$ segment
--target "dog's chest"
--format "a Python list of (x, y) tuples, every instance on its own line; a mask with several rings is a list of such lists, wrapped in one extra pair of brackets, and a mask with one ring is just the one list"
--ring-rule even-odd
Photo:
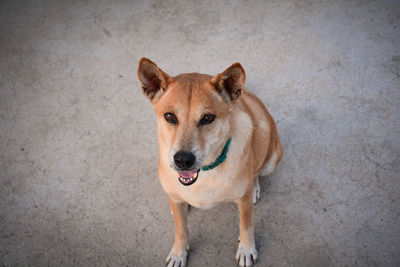
[(191, 186), (185, 187), (180, 186), (176, 188), (176, 194), (191, 205), (196, 207), (205, 209), (210, 208), (221, 202), (237, 200), (243, 196), (246, 190), (247, 186), (247, 180), (232, 179), (231, 177), (203, 175), (203, 177), (200, 176), (197, 182)]

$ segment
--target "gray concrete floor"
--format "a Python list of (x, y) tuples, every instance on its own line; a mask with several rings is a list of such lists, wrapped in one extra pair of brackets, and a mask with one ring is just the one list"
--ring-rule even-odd
[[(157, 143), (155, 117), (150, 104), (141, 92), (136, 75), (137, 63), (142, 56), (149, 57), (168, 73), (174, 75), (184, 72), (220, 73), (233, 62), (240, 61), (247, 72), (247, 88), (261, 98), (276, 120), (286, 154), (275, 173), (261, 180), (262, 196), (255, 209), (255, 233), (261, 266), (400, 266), (400, 5), (398, 1), (239, 1), (115, 1), (111, 3), (96, 1), (0, 1), (0, 265), (5, 266), (25, 265), (136, 266), (161, 266), (173, 243), (173, 223), (166, 197), (157, 179)], [(232, 204), (223, 204), (211, 210), (192, 209), (189, 220), (191, 251), (189, 266), (233, 266), (238, 234), (237, 208)]]

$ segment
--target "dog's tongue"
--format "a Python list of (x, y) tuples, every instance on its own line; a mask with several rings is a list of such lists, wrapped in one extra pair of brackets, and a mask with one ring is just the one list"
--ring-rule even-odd
[(181, 172), (177, 172), (179, 173), (181, 177), (186, 178), (193, 178), (197, 172), (198, 171), (179, 171)]

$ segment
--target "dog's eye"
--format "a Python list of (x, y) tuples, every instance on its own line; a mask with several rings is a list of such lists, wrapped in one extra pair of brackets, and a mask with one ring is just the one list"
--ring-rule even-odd
[(202, 119), (200, 121), (200, 125), (204, 125), (212, 123), (215, 119), (216, 116), (213, 114), (208, 114), (204, 115)]
[(165, 120), (169, 123), (173, 124), (177, 124), (177, 119), (175, 115), (176, 114), (170, 113), (165, 113), (164, 116)]

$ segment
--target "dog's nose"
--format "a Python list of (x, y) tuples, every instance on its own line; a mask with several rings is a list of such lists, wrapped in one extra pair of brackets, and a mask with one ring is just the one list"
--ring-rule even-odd
[(195, 162), (195, 156), (190, 152), (183, 151), (179, 151), (174, 155), (174, 159), (176, 166), (183, 170), (187, 170), (193, 166)]

